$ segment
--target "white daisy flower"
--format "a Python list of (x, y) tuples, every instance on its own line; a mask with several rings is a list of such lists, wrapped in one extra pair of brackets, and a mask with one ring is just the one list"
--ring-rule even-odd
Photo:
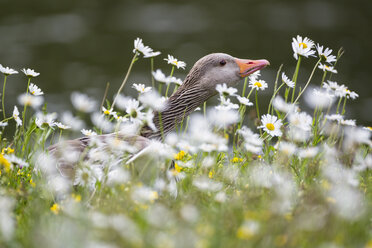
[(318, 154), (319, 148), (317, 147), (307, 147), (309, 148), (304, 148), (299, 150), (298, 155), (299, 157), (304, 158), (310, 158), (314, 157)]
[(171, 78), (170, 76), (166, 78), (166, 82), (167, 84), (172, 83), (174, 83), (178, 85), (180, 85), (184, 82), (180, 79), (172, 76)]
[(304, 112), (295, 112), (289, 114), (288, 118), (290, 125), (291, 125), (304, 130), (305, 131), (310, 131), (312, 126), (312, 121), (313, 121), (311, 116)]
[(336, 56), (332, 55), (331, 56), (332, 50), (333, 49), (325, 48), (323, 52), (323, 46), (320, 46), (318, 43), (316, 47), (319, 56), (322, 60), (328, 63), (332, 63), (336, 61)]
[(286, 73), (282, 72), (282, 80), (288, 87), (293, 88), (295, 85), (295, 83), (288, 78), (285, 74)]
[(372, 132), (372, 127), (370, 126), (366, 126), (362, 128), (366, 130), (367, 130), (371, 132)]
[(331, 92), (334, 93), (335, 96), (340, 97), (344, 97), (346, 96), (346, 92), (347, 88), (345, 85), (338, 85), (337, 82), (329, 81), (329, 80), (326, 82), (324, 82), (322, 87), (326, 89), (326, 90)]
[(129, 114), (131, 121), (138, 120), (142, 121), (144, 119), (145, 115), (141, 110), (143, 109), (143, 106), (139, 106), (139, 101), (138, 101), (134, 99), (130, 99), (127, 104), (126, 109), (127, 114)]
[(165, 74), (159, 69), (158, 69), (154, 72), (152, 72), (152, 74), (155, 80), (159, 82), (166, 83), (167, 83), (167, 79), (168, 80)]
[(223, 186), (221, 182), (218, 182), (203, 176), (201, 176), (194, 179), (192, 184), (197, 188), (202, 191), (205, 191), (216, 192), (220, 190), (221, 190), (222, 186)]
[(238, 101), (242, 104), (248, 106), (253, 106), (253, 103), (249, 101), (249, 99), (245, 97), (237, 96)]
[(309, 90), (305, 92), (305, 96), (304, 97), (305, 101), (310, 107), (314, 109), (318, 107), (318, 108), (322, 108), (327, 107), (333, 103), (335, 99), (334, 100), (334, 95), (324, 90), (322, 90), (314, 88), (313, 90)]
[(264, 115), (261, 118), (262, 125), (257, 128), (263, 128), (265, 132), (274, 137), (275, 136), (280, 136), (282, 135), (282, 131), (280, 129), (282, 125), (282, 120), (277, 118), (278, 117), (268, 114)]
[(348, 98), (355, 99), (359, 96), (356, 92), (352, 91), (350, 91), (350, 90), (346, 88), (345, 90), (346, 94), (347, 99)]
[(152, 110), (148, 110), (146, 113), (145, 117), (145, 121), (144, 121), (146, 125), (152, 129), (152, 130), (156, 132), (158, 130), (155, 125), (153, 121), (154, 116), (154, 112)]
[(215, 126), (222, 127), (226, 127), (239, 121), (239, 115), (237, 111), (236, 110), (228, 109), (211, 109), (208, 114), (208, 118), (213, 125)]
[(226, 83), (222, 84), (218, 84), (216, 87), (217, 92), (224, 97), (232, 95), (230, 96), (232, 96), (236, 95), (237, 89), (232, 87), (227, 87)]
[(292, 46), (294, 53), (293, 55), (296, 60), (298, 60), (298, 55), (306, 57), (313, 55), (316, 52), (312, 50), (312, 49), (314, 45), (314, 42), (305, 36), (304, 40), (301, 36), (297, 35), (297, 38), (293, 38)]
[(71, 127), (72, 130), (76, 131), (80, 131), (85, 125), (84, 121), (77, 117), (73, 116), (73, 115), (71, 112), (67, 111), (63, 113), (62, 112), (61, 118), (62, 122)]
[(281, 141), (283, 142), (280, 142), (278, 146), (278, 150), (282, 153), (288, 156), (290, 156), (296, 153), (297, 149), (297, 146), (295, 144), (287, 142)]
[(38, 86), (32, 83), (30, 83), (29, 87), (29, 91), (32, 95), (37, 96), (43, 95), (44, 94)]
[(26, 69), (25, 68), (21, 70), (26, 76), (31, 77), (36, 77), (40, 75), (40, 73), (36, 72), (32, 69), (28, 69), (30, 68)]
[(43, 125), (47, 125), (47, 126), (51, 127), (55, 126), (55, 119), (57, 118), (57, 114), (55, 113), (49, 113), (45, 114), (41, 112), (37, 112), (36, 115), (35, 123), (40, 129), (44, 129), (42, 127)]
[(59, 127), (57, 128), (64, 130), (72, 128), (71, 127), (67, 125), (62, 124), (64, 123), (58, 122), (54, 122), (55, 126)]
[(258, 134), (254, 133), (248, 128), (245, 126), (244, 126), (239, 130), (237, 131), (243, 138), (245, 142), (244, 141), (244, 146), (247, 151), (256, 154), (260, 154), (262, 151), (263, 140), (260, 138)]
[(255, 82), (258, 78), (259, 77), (261, 76), (260, 71), (259, 69), (258, 71), (257, 71), (253, 73), (248, 76), (249, 78), (249, 80), (254, 80)]
[(24, 167), (28, 167), (29, 165), (28, 163), (20, 158), (17, 157), (13, 154), (9, 155), (5, 154), (4, 156), (7, 160), (13, 164), (18, 165), (18, 167), (22, 168)]
[(331, 115), (327, 115), (324, 117), (328, 120), (334, 121), (332, 120), (338, 121), (343, 120), (343, 116), (339, 114), (333, 114)]
[(341, 120), (340, 119), (339, 124), (346, 126), (356, 126), (356, 120), (355, 120), (349, 119), (351, 120)]
[(155, 52), (149, 52), (144, 55), (144, 58), (148, 58), (155, 57), (161, 54), (161, 52), (159, 51)]
[(37, 109), (43, 104), (44, 98), (41, 96), (36, 96), (25, 93), (20, 95), (19, 95), (17, 99), (18, 99), (18, 103), (22, 105), (30, 106), (35, 109)]
[(132, 88), (136, 89), (139, 93), (143, 93), (151, 91), (152, 87), (146, 87), (145, 84), (135, 84), (135, 82), (132, 86)]
[(82, 129), (81, 132), (83, 135), (88, 136), (94, 136), (98, 134), (94, 131), (90, 129)]
[(250, 80), (249, 85), (249, 87), (253, 88), (257, 90), (265, 90), (268, 86), (268, 84), (263, 80)]
[(274, 98), (273, 103), (273, 107), (278, 110), (282, 112), (288, 113), (289, 112), (296, 111), (297, 107), (295, 105), (284, 102), (286, 101), (279, 95), (278, 95)]
[(156, 91), (151, 91), (140, 95), (138, 99), (142, 104), (154, 110), (159, 111), (163, 111), (166, 106), (166, 100), (159, 95)]
[(144, 45), (142, 41), (142, 39), (138, 38), (134, 41), (134, 46), (133, 53), (139, 52), (143, 54), (145, 56), (151, 54), (153, 51), (154, 50), (149, 47)]
[(14, 105), (13, 115), (12, 115), (17, 124), (17, 126), (21, 126), (22, 125), (22, 121), (19, 116), (19, 112), (17, 107), (15, 106)]
[(93, 112), (96, 108), (97, 106), (97, 102), (92, 98), (91, 98), (85, 94), (77, 92), (73, 92), (70, 98), (73, 105), (75, 109), (81, 112), (85, 113), (89, 113)]
[(110, 115), (116, 118), (117, 118), (117, 112), (113, 111), (113, 108), (109, 109), (106, 109), (103, 105), (102, 107), (102, 111), (104, 115)]
[(335, 70), (333, 66), (329, 66), (325, 64), (319, 63), (319, 64), (318, 68), (324, 71), (330, 71), (328, 72), (335, 73), (336, 75), (337, 71), (336, 68)]
[(91, 120), (94, 125), (98, 128), (102, 130), (103, 132), (107, 133), (112, 131), (114, 127), (113, 123), (108, 120), (100, 113), (94, 112), (91, 116)]
[(239, 109), (239, 105), (237, 104), (232, 103), (228, 98), (221, 97), (219, 98), (221, 103), (221, 104), (217, 106), (215, 106), (215, 109), (220, 110), (226, 110)]
[(18, 74), (18, 71), (17, 71), (13, 69), (8, 67), (3, 67), (0, 63), (0, 72), (4, 74), (6, 76), (8, 76), (14, 74)]
[(178, 70), (180, 68), (185, 69), (186, 65), (186, 63), (182, 61), (180, 61), (175, 58), (171, 55), (168, 55), (168, 58), (163, 59), (165, 60), (169, 63), (167, 64), (171, 64), (177, 67)]

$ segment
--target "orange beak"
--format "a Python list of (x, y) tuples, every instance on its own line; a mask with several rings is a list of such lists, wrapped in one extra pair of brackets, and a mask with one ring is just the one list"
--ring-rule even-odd
[(241, 77), (245, 77), (255, 72), (256, 71), (260, 70), (268, 65), (270, 65), (269, 61), (268, 61), (264, 59), (260, 60), (256, 60), (242, 59), (235, 58), (235, 62), (236, 62), (240, 69), (240, 75)]

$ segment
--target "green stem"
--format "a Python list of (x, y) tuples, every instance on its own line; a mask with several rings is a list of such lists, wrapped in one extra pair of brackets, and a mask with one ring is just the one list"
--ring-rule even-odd
[(151, 60), (151, 76), (153, 90), (155, 87), (155, 82), (153, 74), (154, 70), (154, 57), (151, 57), (150, 62)]
[(5, 109), (4, 105), (5, 107), (4, 103), (5, 95), (5, 89), (7, 77), (7, 75), (5, 75), (4, 80), (3, 88), (2, 99), (2, 104), (3, 114), (3, 118), (6, 119)]
[(203, 110), (204, 116), (206, 119), (206, 100), (203, 105)]
[(315, 65), (307, 82), (304, 88), (302, 89), (297, 97), (293, 103), (296, 104), (299, 99), (304, 92), (308, 86), (314, 74), (317, 67), (320, 62), (320, 60), (318, 60), (318, 61)]
[(250, 96), (254, 89), (253, 87), (248, 94), (247, 96), (248, 100)]
[(170, 86), (171, 83), (168, 83), (167, 86), (165, 94), (165, 97), (168, 97), (168, 93)]
[(325, 70), (321, 81), (321, 85), (320, 86), (322, 87), (327, 73), (327, 71)]
[(244, 84), (242, 92), (242, 97), (246, 96), (245, 95), (246, 88), (248, 80), (248, 77), (246, 77), (244, 81)]
[[(257, 117), (260, 123), (259, 105), (258, 104), (258, 95), (257, 91), (258, 91), (257, 89), (255, 93), (255, 97), (256, 107)], [(260, 130), (260, 135), (262, 135), (262, 129), (258, 129)]]
[[(336, 60), (333, 66), (335, 69), (336, 67), (337, 63), (341, 57), (344, 53), (344, 49), (341, 47), (338, 52), (337, 55)], [(331, 80), (331, 78), (333, 74), (334, 73), (330, 73), (329, 80)]]
[(124, 86), (128, 79), (129, 75), (136, 60), (138, 55), (138, 51), (137, 53), (136, 51), (133, 57), (127, 72), (125, 77), (115, 97), (112, 105), (111, 108), (114, 108), (118, 95), (120, 94), (123, 89)]
[[(168, 97), (168, 92), (170, 87), (170, 83), (168, 83), (166, 91), (165, 96)], [(173, 75), (175, 66), (172, 66), (172, 71), (171, 69), (170, 77), (174, 76)]]
[(339, 109), (341, 101), (342, 101), (342, 97), (341, 96), (338, 102), (336, 113), (337, 115), (339, 113)]
[(302, 57), (303, 56), (299, 55), (298, 60), (294, 74), (292, 80), (295, 84), (293, 88), (292, 95), (291, 103), (293, 103), (295, 92), (296, 85), (299, 71), (301, 61)]
[(345, 97), (344, 100), (342, 112), (341, 114), (344, 115), (345, 111), (346, 101), (347, 101), (347, 97)]
[[(27, 105), (25, 102), (24, 109), (22, 115), (22, 133), (24, 133), (24, 128), (26, 120), (25, 121), (26, 113)], [(31, 76), (30, 78), (29, 76), (28, 81), (26, 92), (26, 95), (28, 95), (30, 82), (31, 80)]]
[(279, 91), (281, 88), (282, 87), (283, 87), (285, 83), (282, 83), (274, 93), (271, 99), (270, 100), (268, 108), (268, 113), (270, 113), (270, 108), (272, 108), (272, 103), (276, 95)]
[(162, 87), (163, 83), (159, 83), (159, 86), (158, 91), (161, 96), (162, 94)]

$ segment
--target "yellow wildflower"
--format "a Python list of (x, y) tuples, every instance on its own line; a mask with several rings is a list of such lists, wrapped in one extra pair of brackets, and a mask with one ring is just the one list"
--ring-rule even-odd
[(215, 171), (213, 169), (209, 172), (209, 176), (208, 174), (209, 178), (213, 178), (213, 177), (215, 173)]
[(178, 173), (182, 171), (183, 168), (181, 167), (176, 163), (175, 164), (175, 169)]
[(57, 215), (59, 213), (60, 209), (59, 205), (56, 203), (54, 203), (50, 209), (53, 213)]
[(177, 160), (182, 160), (186, 154), (182, 149), (179, 153), (174, 155), (174, 159)]
[(80, 202), (81, 200), (81, 195), (79, 194), (74, 194), (74, 193), (71, 195), (75, 202)]
[(10, 169), (11, 165), (9, 161), (2, 155), (4, 154), (0, 154), (0, 164), (4, 166), (2, 167), (4, 167), (6, 172), (8, 172)]
[(1, 154), (6, 154), (4, 153), (9, 154), (14, 153), (14, 149), (10, 148), (12, 147), (6, 147), (8, 148), (3, 148), (1, 152)]
[(31, 178), (29, 182), (30, 184), (33, 188), (36, 186), (36, 185)]
[(366, 243), (365, 248), (372, 248), (372, 239), (370, 240), (369, 240), (367, 244)]
[(233, 157), (233, 159), (231, 159), (231, 162), (236, 163), (241, 162), (244, 160), (241, 158), (237, 157)]
[(251, 239), (254, 235), (254, 232), (251, 231), (250, 228), (244, 227), (246, 226), (242, 226), (238, 228), (237, 233), (238, 234), (236, 234), (239, 239), (243, 239), (247, 240)]

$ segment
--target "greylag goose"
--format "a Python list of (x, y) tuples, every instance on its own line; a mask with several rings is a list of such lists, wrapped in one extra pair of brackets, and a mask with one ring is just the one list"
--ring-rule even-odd
[[(159, 118), (161, 115), (161, 120), (163, 135), (170, 133), (175, 127), (179, 123), (199, 106), (213, 96), (217, 94), (216, 85), (225, 83), (229, 86), (235, 85), (241, 79), (269, 65), (268, 61), (263, 59), (261, 60), (239, 59), (223, 53), (213, 53), (203, 57), (196, 62), (186, 77), (182, 85), (170, 97), (165, 104), (165, 108), (160, 114), (155, 111), (153, 121), (158, 131), (154, 131), (146, 126), (142, 129), (140, 135), (132, 136), (124, 136), (119, 133), (100, 135), (99, 139), (103, 142), (111, 137), (118, 137), (124, 139), (129, 143), (134, 145), (139, 151), (147, 146), (149, 139), (159, 139), (162, 137)], [(61, 173), (72, 178), (74, 174), (74, 165), (69, 162), (64, 160), (62, 149), (67, 147), (81, 154), (89, 144), (89, 137), (85, 137), (77, 139), (65, 141), (60, 144), (53, 145), (49, 149), (49, 153), (58, 159), (58, 166)]]

